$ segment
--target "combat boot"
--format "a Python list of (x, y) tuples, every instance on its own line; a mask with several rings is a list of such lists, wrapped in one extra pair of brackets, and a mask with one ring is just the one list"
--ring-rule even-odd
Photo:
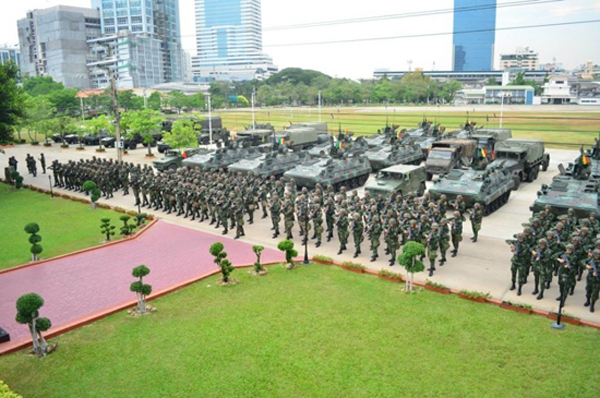
[(590, 306), (590, 300), (587, 296), (586, 298), (586, 302), (584, 304), (585, 308), (586, 307)]
[(427, 276), (432, 277), (434, 273), (434, 269), (433, 268), (429, 268), (428, 271), (429, 271), (429, 275)]
[(538, 294), (539, 293), (538, 286), (536, 283), (533, 293), (532, 291), (532, 295)]
[(228, 233), (228, 229), (225, 229), (222, 231), (222, 235), (226, 235)]
[(353, 256), (353, 258), (357, 258), (359, 254), (358, 252), (355, 252)]
[(279, 234), (277, 231), (275, 234), (274, 232), (273, 239), (274, 239), (278, 237), (279, 235)]
[(512, 291), (516, 289), (516, 286), (514, 281), (512, 281), (512, 284), (509, 290)]
[(569, 294), (570, 295), (572, 296), (574, 293), (574, 289), (575, 287), (574, 286), (570, 289)]
[(536, 298), (538, 300), (539, 300), (543, 299), (543, 295), (544, 291), (542, 289)]
[(317, 247), (317, 248), (321, 246), (321, 242), (319, 241), (315, 243), (315, 247)]
[(389, 260), (389, 266), (393, 266), (395, 264), (395, 260), (393, 258)]
[(452, 257), (456, 257), (457, 253), (457, 250), (452, 250), (451, 255)]
[(593, 313), (595, 312), (595, 302), (591, 304), (590, 307), (590, 312)]
[(522, 286), (520, 283), (518, 287), (517, 294), (519, 296), (521, 296), (522, 292)]
[(371, 257), (370, 261), (372, 262), (376, 261), (376, 257), (375, 256), (371, 256)]

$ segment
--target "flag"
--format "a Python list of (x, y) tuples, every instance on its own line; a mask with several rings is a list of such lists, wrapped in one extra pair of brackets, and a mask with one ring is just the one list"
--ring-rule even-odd
[(182, 155), (184, 159), (187, 159), (187, 153), (184, 151), (182, 151)]
[(343, 149), (343, 143), (342, 141), (338, 141), (336, 144), (336, 147), (339, 149)]
[(481, 155), (483, 158), (487, 158), (487, 153), (485, 149), (483, 148), (481, 148)]
[(348, 135), (348, 131), (346, 127), (345, 132), (346, 137)]
[(402, 137), (402, 133), (403, 132), (399, 131), (397, 133), (397, 138), (401, 138)]
[(280, 138), (279, 140), (279, 144), (281, 145), (285, 145), (285, 138)]
[(584, 166), (588, 166), (590, 164), (590, 160), (588, 156), (587, 155), (583, 155), (582, 158), (582, 163)]

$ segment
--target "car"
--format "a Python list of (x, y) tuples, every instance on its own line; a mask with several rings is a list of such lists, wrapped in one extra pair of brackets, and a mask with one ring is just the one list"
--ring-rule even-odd
[(184, 149), (167, 149), (164, 156), (160, 158), (153, 161), (153, 166), (159, 171), (164, 171), (170, 169), (174, 170), (175, 169), (182, 166), (182, 161), (194, 155), (198, 154), (202, 154), (209, 153), (209, 150), (200, 148), (186, 148)]
[(365, 188), (365, 192), (368, 192), (372, 196), (380, 196), (387, 197), (401, 193), (403, 196), (412, 193), (422, 197), (426, 189), (426, 182), (427, 176), (425, 166), (421, 165), (417, 166), (413, 165), (395, 165), (381, 170), (377, 173), (375, 181), (368, 184)]

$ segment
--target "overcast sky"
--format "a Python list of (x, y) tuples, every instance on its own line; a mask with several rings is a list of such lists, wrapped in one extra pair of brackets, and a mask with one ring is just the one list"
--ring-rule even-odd
[[(435, 70), (450, 70), (452, 35), (308, 46), (276, 46), (310, 42), (450, 32), (453, 27), (452, 12), (431, 16), (311, 28), (280, 30), (269, 30), (270, 27), (354, 18), (435, 10), (452, 9), (454, 0), (430, 0), (418, 2), (407, 1), (373, 0), (353, 3), (340, 0), (262, 0), (264, 51), (269, 54), (280, 68), (293, 66), (318, 70), (333, 76), (355, 78), (370, 78), (375, 68), (406, 70), (411, 59), (413, 70), (416, 66), (430, 71), (435, 63)], [(539, 53), (542, 64), (555, 59), (569, 69), (588, 61), (600, 62), (600, 23), (579, 25), (561, 26), (496, 32), (495, 63), (497, 67), (500, 53), (512, 51), (518, 46), (528, 46)], [(497, 28), (574, 21), (600, 20), (600, 0), (559, 0), (542, 4), (497, 9)], [(18, 44), (16, 23), (28, 10), (61, 4), (89, 7), (91, 0), (21, 0), (4, 6), (0, 16), (0, 42)], [(180, 0), (183, 48), (195, 54), (194, 0)], [(498, 0), (499, 5), (524, 0)]]

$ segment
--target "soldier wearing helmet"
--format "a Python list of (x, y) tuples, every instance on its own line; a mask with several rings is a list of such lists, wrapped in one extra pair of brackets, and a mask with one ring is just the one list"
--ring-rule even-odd
[(533, 262), (535, 283), (535, 287), (532, 294), (538, 294), (537, 300), (542, 300), (544, 291), (551, 278), (552, 272), (553, 253), (549, 248), (548, 242), (545, 238), (538, 241), (538, 246), (532, 249)]
[(479, 203), (475, 203), (473, 209), (469, 212), (472, 229), (473, 233), (473, 237), (471, 239), (474, 243), (477, 242), (478, 236), (479, 231), (480, 231), (483, 218), (483, 212)]
[(565, 247), (565, 252), (556, 259), (559, 264), (558, 280), (560, 291), (560, 295), (556, 300), (561, 302), (561, 306), (564, 306), (566, 300), (568, 295), (572, 295), (574, 291), (577, 268), (575, 263), (576, 257), (574, 254), (574, 244), (567, 244)]
[(462, 195), (457, 195), (456, 201), (452, 202), (452, 206), (456, 212), (457, 210), (460, 214), (461, 221), (465, 221), (466, 219), (464, 215), (466, 211), (466, 204)]
[(454, 218), (450, 220), (451, 231), (452, 245), (453, 243), (452, 257), (455, 257), (457, 254), (460, 242), (462, 241), (463, 223), (462, 217), (460, 211), (455, 211), (453, 214)]
[(364, 226), (361, 215), (357, 212), (353, 214), (352, 226), (351, 226), (355, 248), (354, 258), (358, 257), (361, 252), (360, 245), (364, 239), (363, 233), (364, 231)]
[(518, 279), (518, 288), (517, 295), (522, 295), (522, 287), (526, 282), (527, 277), (529, 270), (529, 266), (530, 248), (525, 239), (524, 234), (520, 233), (515, 236), (517, 240), (511, 240), (507, 241), (511, 248), (513, 254), (511, 262), (511, 285), (510, 290), (515, 290)]
[(347, 249), (346, 245), (347, 245), (349, 234), (348, 230), (349, 226), (349, 222), (346, 211), (345, 209), (341, 209), (338, 216), (336, 223), (337, 230), (338, 234), (338, 238), (340, 246), (338, 254), (342, 254), (343, 251)]
[(592, 252), (592, 257), (588, 259), (586, 264), (586, 268), (588, 272), (586, 280), (586, 301), (583, 306), (589, 306), (592, 313), (595, 311), (595, 304), (598, 299), (600, 290), (600, 249), (594, 249)]
[(435, 263), (437, 256), (437, 252), (440, 245), (439, 226), (436, 222), (431, 224), (431, 229), (425, 236), (426, 240), (426, 244), (427, 256), (430, 262), (430, 268), (428, 269), (430, 277), (433, 276), (435, 269)]

